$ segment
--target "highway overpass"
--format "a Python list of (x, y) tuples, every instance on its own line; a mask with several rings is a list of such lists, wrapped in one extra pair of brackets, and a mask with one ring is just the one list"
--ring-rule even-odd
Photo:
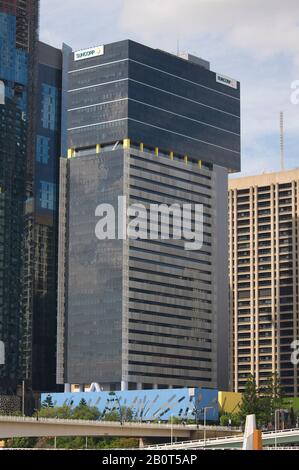
[[(199, 449), (203, 448), (218, 449), (241, 449), (243, 444), (243, 436), (237, 435), (239, 436), (229, 436), (214, 438), (210, 438), (205, 441), (203, 439), (197, 440), (193, 440), (172, 444), (174, 445), (169, 444), (152, 446), (147, 446), (146, 449), (158, 449), (162, 450), (181, 449)], [(266, 447), (278, 445), (286, 447), (286, 445), (295, 444), (299, 445), (299, 428), (275, 431), (263, 432), (262, 437), (263, 447)]]
[(235, 435), (239, 429), (216, 426), (209, 426), (181, 425), (130, 422), (121, 424), (118, 422), (51, 419), (41, 418), (13, 417), (9, 417), (0, 416), (0, 440), (15, 437), (45, 437), (78, 436), (111, 437), (124, 437), (170, 439), (171, 435), (175, 438), (187, 440), (200, 439), (204, 437), (204, 428), (206, 431), (206, 437), (213, 438), (224, 436)]

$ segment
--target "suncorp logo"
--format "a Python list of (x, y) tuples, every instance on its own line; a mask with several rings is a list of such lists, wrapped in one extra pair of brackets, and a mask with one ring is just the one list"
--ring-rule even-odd
[(74, 56), (74, 60), (77, 61), (94, 57), (100, 56), (104, 54), (104, 46), (98, 46), (96, 47), (83, 50), (82, 50), (75, 52)]
[(216, 77), (216, 81), (219, 83), (223, 84), (232, 88), (238, 89), (237, 88), (237, 81), (226, 76), (221, 75), (217, 74)]

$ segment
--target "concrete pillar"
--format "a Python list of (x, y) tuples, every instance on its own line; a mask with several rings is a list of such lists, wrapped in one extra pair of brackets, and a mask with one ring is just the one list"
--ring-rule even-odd
[(71, 384), (67, 383), (65, 384), (64, 385), (64, 392), (66, 393), (70, 393), (71, 391)]
[(121, 391), (127, 391), (128, 389), (128, 382), (123, 380), (122, 379), (121, 386)]
[(137, 390), (142, 390), (142, 383), (137, 383)]
[(154, 384), (153, 387), (153, 389), (157, 390), (158, 388), (158, 384)]
[(79, 384), (79, 392), (82, 392), (80, 393), (84, 392), (84, 384)]

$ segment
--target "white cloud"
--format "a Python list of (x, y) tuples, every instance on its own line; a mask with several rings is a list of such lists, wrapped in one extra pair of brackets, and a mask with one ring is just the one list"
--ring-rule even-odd
[(222, 36), (222, 40), (232, 47), (241, 49), (258, 58), (265, 58), (279, 53), (298, 54), (299, 50), (298, 36), (299, 32), (298, 17), (299, 9), (298, 0), (286, 0), (282, 2), (278, 0), (241, 0), (159, 0), (144, 1), (136, 0), (124, 0), (121, 15), (121, 25), (124, 30), (133, 31), (141, 37), (148, 40), (155, 38), (172, 39), (179, 35), (188, 41), (208, 35), (216, 39)]
[[(279, 151), (279, 110), (285, 110), (286, 132), (286, 139), (294, 140), (297, 134), (299, 140), (299, 105), (295, 106), (290, 104), (291, 82), (299, 77), (299, 0), (287, 0), (283, 2), (276, 0), (112, 0), (108, 2), (104, 0), (41, 0), (41, 36), (43, 40), (57, 46), (64, 41), (76, 49), (92, 45), (113, 42), (127, 37), (175, 53), (179, 38), (181, 48), (210, 60), (212, 69), (241, 80), (242, 100), (242, 123), (243, 167), (247, 170), (271, 165)], [(295, 161), (297, 157), (297, 146), (292, 144), (289, 148), (291, 153), (289, 157), (290, 161)]]

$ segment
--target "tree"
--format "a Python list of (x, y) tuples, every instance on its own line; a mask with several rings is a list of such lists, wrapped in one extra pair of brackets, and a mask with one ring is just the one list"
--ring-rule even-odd
[(44, 408), (54, 408), (53, 399), (52, 401), (52, 397), (49, 393), (44, 401), (43, 401), (41, 406)]
[(240, 418), (239, 414), (233, 413), (227, 413), (220, 416), (220, 425), (223, 426), (228, 426), (230, 425), (234, 427), (240, 426)]
[(44, 418), (48, 418), (67, 419), (72, 419), (72, 415), (73, 411), (70, 406), (66, 405), (62, 405), (64, 406), (56, 407), (42, 407), (38, 413), (38, 416)]
[(247, 415), (254, 414), (256, 415), (256, 419), (259, 424), (260, 419), (261, 407), (261, 402), (258, 395), (258, 391), (255, 379), (253, 375), (250, 375), (246, 384), (241, 403), (240, 405), (239, 416), (241, 423), (244, 424), (246, 420)]
[(16, 448), (23, 449), (27, 449), (34, 448), (37, 442), (37, 438), (27, 437), (18, 437), (20, 438), (15, 438), (7, 440), (6, 439), (5, 446), (7, 448), (11, 448), (18, 449)]
[(72, 419), (90, 420), (94, 421), (99, 419), (100, 417), (100, 413), (98, 408), (94, 407), (88, 406), (86, 402), (84, 404), (81, 399), (81, 401), (78, 406), (73, 409), (72, 412)]
[(88, 406), (86, 400), (83, 398), (82, 398), (79, 403), (78, 407), (81, 408)]
[(102, 419), (106, 421), (113, 421), (122, 423), (127, 422), (131, 422), (133, 419), (133, 412), (131, 408), (123, 406), (122, 406), (118, 408), (114, 408), (113, 410), (106, 410), (106, 412), (102, 415)]
[(275, 410), (282, 409), (283, 407), (283, 396), (282, 389), (279, 377), (277, 373), (274, 373), (268, 380), (265, 387), (260, 390), (261, 399), (264, 418), (264, 424), (267, 424), (275, 420)]
[(183, 420), (182, 418), (176, 416), (173, 416), (169, 417), (167, 422), (170, 424), (177, 425), (177, 424), (181, 424)]

